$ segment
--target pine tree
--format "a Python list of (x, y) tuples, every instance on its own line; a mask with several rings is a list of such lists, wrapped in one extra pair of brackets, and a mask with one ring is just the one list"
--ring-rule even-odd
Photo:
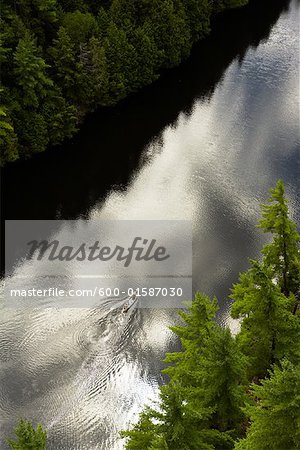
[(68, 103), (63, 96), (61, 91), (55, 84), (52, 89), (48, 94), (41, 108), (41, 113), (47, 125), (47, 133), (49, 137), (49, 142), (52, 146), (60, 143), (67, 137), (72, 137), (76, 131), (76, 126), (78, 115), (76, 107)]
[(191, 37), (186, 15), (185, 11), (181, 2), (174, 2), (171, 0), (167, 0), (163, 2), (154, 2), (153, 8), (151, 11), (151, 15), (145, 21), (144, 27), (147, 34), (152, 37), (158, 49), (162, 55), (161, 65), (164, 67), (172, 67), (178, 64), (184, 58), (188, 55), (191, 47)]
[(111, 21), (110, 23), (109, 11), (108, 13), (102, 6), (99, 10), (97, 17), (98, 31), (98, 37), (102, 39), (104, 39), (106, 36), (107, 38), (108, 29), (110, 25)]
[(8, 443), (11, 449), (16, 450), (46, 450), (46, 444), (47, 434), (39, 423), (36, 429), (34, 429), (31, 423), (25, 420), (21, 420), (15, 429), (15, 433), (17, 437), (17, 440), (13, 440), (11, 439), (7, 440)]
[(226, 9), (237, 8), (243, 6), (245, 6), (248, 2), (250, 0), (213, 0), (213, 8), (215, 12), (219, 12)]
[(136, 4), (136, 0), (113, 0), (111, 6), (110, 11), (110, 15), (111, 19), (116, 26), (124, 31), (128, 36), (136, 26)]
[(24, 156), (29, 156), (27, 155), (43, 152), (46, 148), (50, 140), (48, 132), (48, 125), (47, 120), (40, 111), (29, 109), (23, 109), (16, 114), (14, 121), (14, 126), (21, 143), (20, 146), (20, 154)]
[(76, 95), (77, 101), (81, 108), (85, 108), (90, 111), (99, 105), (105, 105), (109, 102), (108, 93), (108, 70), (105, 50), (98, 39), (94, 37), (92, 37), (87, 44), (81, 44), (80, 47), (79, 60), (76, 66), (76, 84), (78, 89)]
[(261, 377), (265, 376), (269, 367), (285, 355), (293, 359), (297, 358), (299, 354), (299, 349), (297, 343), (297, 338), (300, 332), (299, 317), (294, 316), (291, 312), (291, 299), (284, 296), (272, 278), (272, 271), (268, 269), (265, 265), (256, 261), (251, 261), (252, 266), (249, 271), (240, 275), (240, 282), (233, 287), (231, 296), (234, 300), (234, 304), (232, 305), (231, 314), (233, 318), (242, 318), (241, 331), (238, 337), (241, 348), (245, 355), (248, 355), (251, 363), (249, 367), (249, 378), (256, 376)]
[(184, 324), (169, 327), (180, 339), (184, 351), (171, 353), (166, 355), (165, 363), (173, 364), (162, 371), (169, 375), (173, 380), (190, 386), (195, 382), (195, 369), (199, 364), (200, 358), (207, 341), (217, 327), (213, 320), (216, 314), (218, 308), (216, 299), (212, 299), (197, 292), (193, 301), (189, 305), (188, 311), (179, 311), (178, 313)]
[(96, 19), (92, 14), (88, 13), (83, 13), (79, 11), (65, 13), (63, 18), (62, 25), (65, 29), (67, 33), (70, 37), (72, 42), (78, 50), (80, 44), (86, 42), (93, 36), (97, 36), (98, 29), (98, 25)]
[(184, 0), (183, 2), (189, 26), (191, 34), (192, 42), (195, 42), (196, 40), (204, 38), (209, 32), (210, 30), (211, 1), (207, 0)]
[(246, 410), (250, 418), (251, 422), (246, 438), (238, 442), (235, 447), (235, 450), (298, 450), (300, 447), (300, 368), (299, 364), (293, 365), (287, 360), (283, 362), (281, 367), (275, 366), (273, 370), (269, 372), (269, 377), (262, 381), (260, 385), (252, 385), (252, 394), (254, 398), (253, 404), (248, 406)]
[(153, 38), (148, 35), (143, 27), (139, 27), (134, 30), (131, 37), (131, 42), (135, 49), (136, 54), (135, 67), (133, 68), (134, 74), (133, 72), (132, 90), (137, 90), (143, 86), (149, 84), (158, 78), (157, 72), (158, 66), (159, 61), (162, 55), (158, 50)]
[(120, 29), (112, 22), (108, 30), (108, 34), (104, 44), (105, 52), (107, 58), (109, 75), (109, 88), (110, 90), (109, 95), (112, 102), (115, 102), (126, 96), (127, 93), (131, 91), (133, 84), (133, 73), (132, 68), (136, 66), (136, 53), (132, 44), (130, 43), (124, 30)]
[(175, 353), (167, 354), (165, 362), (174, 364), (163, 371), (171, 377), (172, 381), (178, 383), (186, 392), (186, 397), (190, 403), (195, 405), (200, 404), (212, 410), (212, 418), (210, 424), (222, 431), (239, 428), (243, 419), (242, 407), (245, 401), (245, 387), (246, 383), (245, 372), (247, 365), (247, 360), (238, 347), (236, 340), (232, 336), (229, 329), (223, 329), (216, 324), (214, 320), (217, 309), (217, 299), (212, 300), (196, 292), (195, 299), (192, 303), (188, 312), (181, 311), (179, 314), (187, 326), (176, 326), (171, 328), (181, 339), (183, 351)]
[(14, 131), (13, 124), (12, 126), (11, 121), (4, 108), (0, 107), (0, 167), (4, 165), (5, 162), (13, 161), (18, 158), (18, 152), (17, 137)]
[(164, 444), (168, 450), (230, 449), (234, 446), (233, 435), (238, 435), (244, 416), (242, 411), (245, 401), (245, 370), (246, 360), (238, 348), (235, 340), (228, 329), (222, 330), (214, 321), (217, 308), (216, 301), (197, 293), (187, 312), (181, 310), (180, 315), (185, 323), (171, 328), (181, 339), (183, 351), (167, 355), (166, 361), (173, 364), (164, 371), (171, 377), (171, 381), (160, 389), (160, 400), (157, 408), (144, 411), (137, 425), (129, 431), (122, 434), (129, 439), (126, 448), (133, 449), (143, 442), (145, 446), (140, 448), (153, 449), (153, 439), (158, 436)]
[(196, 406), (186, 399), (186, 391), (182, 390), (181, 386), (176, 383), (171, 382), (160, 389), (160, 400), (155, 409), (147, 407), (141, 414), (138, 423), (130, 430), (121, 433), (121, 436), (127, 438), (125, 448), (129, 450), (151, 450), (155, 449), (160, 450), (197, 450), (201, 449), (206, 450), (224, 450), (233, 448), (233, 440), (228, 433), (222, 433), (216, 429), (210, 427), (211, 408), (202, 406), (200, 403)]
[(129, 450), (141, 450), (139, 449), (149, 450), (153, 449), (154, 441), (159, 437), (161, 442), (162, 436), (159, 436), (159, 429), (158, 422), (154, 423), (153, 418), (156, 414), (155, 410), (154, 410), (149, 407), (145, 407), (141, 413), (139, 417), (139, 421), (133, 426), (131, 430), (121, 432), (121, 437), (125, 438), (127, 439), (125, 448)]
[(200, 368), (198, 378), (198, 384), (201, 388), (200, 399), (203, 405), (213, 409), (213, 413), (211, 419), (211, 425), (221, 431), (233, 430), (236, 436), (240, 431), (244, 417), (242, 409), (246, 401), (245, 391), (247, 382), (246, 377), (247, 360), (238, 347), (236, 340), (232, 335), (228, 328), (223, 329), (219, 326), (207, 342), (206, 347), (200, 359)]
[[(290, 294), (299, 295), (300, 283), (300, 255), (299, 246), (300, 236), (297, 231), (295, 223), (289, 219), (288, 206), (285, 196), (284, 185), (280, 179), (275, 188), (271, 190), (271, 197), (268, 204), (262, 205), (262, 218), (259, 226), (265, 232), (269, 232), (273, 234), (273, 242), (263, 248), (264, 262), (268, 267), (272, 268), (272, 274), (284, 295), (289, 296)], [(294, 314), (296, 311), (296, 303), (294, 306)]]
[(66, 31), (64, 27), (60, 27), (58, 31), (57, 38), (53, 41), (54, 46), (50, 48), (49, 52), (53, 59), (54, 64), (53, 64), (56, 68), (56, 78), (63, 91), (68, 99), (75, 99), (76, 97), (75, 82), (76, 66), (75, 47), (70, 37)]
[(29, 107), (38, 108), (41, 101), (47, 94), (48, 91), (53, 84), (52, 80), (47, 76), (46, 69), (49, 67), (44, 60), (39, 54), (35, 41), (27, 31), (23, 39), (20, 39), (14, 55), (15, 68), (14, 72), (17, 84), (21, 90), (20, 97), (24, 106)]

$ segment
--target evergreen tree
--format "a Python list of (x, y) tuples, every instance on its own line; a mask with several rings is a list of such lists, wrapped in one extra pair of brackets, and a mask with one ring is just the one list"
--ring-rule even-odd
[(97, 17), (98, 31), (98, 36), (102, 39), (106, 38), (107, 36), (108, 30), (111, 22), (110, 17), (110, 15), (102, 6), (99, 10)]
[(116, 26), (126, 32), (127, 35), (130, 34), (136, 25), (136, 10), (137, 4), (136, 0), (113, 0), (110, 9), (110, 15), (111, 19)]
[(200, 368), (198, 378), (198, 384), (202, 389), (200, 396), (203, 405), (213, 409), (213, 413), (211, 419), (211, 426), (223, 431), (233, 430), (236, 436), (240, 432), (244, 416), (242, 409), (246, 401), (246, 397), (245, 393), (247, 381), (245, 376), (247, 365), (247, 360), (239, 349), (236, 341), (228, 328), (223, 329), (219, 326), (207, 342), (206, 347), (200, 359)]
[(131, 39), (132, 45), (134, 46), (136, 54), (135, 67), (133, 68), (133, 72), (132, 89), (136, 90), (152, 82), (158, 78), (157, 72), (158, 66), (159, 61), (162, 55), (158, 50), (154, 41), (152, 37), (148, 36), (145, 29), (139, 26), (133, 33)]
[(11, 449), (16, 450), (46, 450), (46, 444), (47, 434), (39, 423), (36, 429), (34, 429), (31, 423), (25, 420), (21, 420), (15, 429), (15, 433), (17, 437), (17, 440), (13, 440), (9, 439), (7, 441)]
[[(296, 225), (289, 218), (287, 201), (285, 196), (283, 180), (279, 180), (275, 188), (271, 190), (271, 197), (268, 204), (262, 205), (262, 218), (259, 226), (263, 231), (272, 233), (273, 237), (273, 242), (263, 248), (264, 261), (266, 265), (272, 269), (272, 274), (284, 295), (289, 296), (290, 294), (299, 295), (300, 283), (300, 253), (298, 244), (300, 240), (300, 236), (296, 229)], [(294, 306), (294, 312), (296, 312), (296, 306)]]
[(166, 354), (165, 363), (173, 364), (162, 371), (171, 377), (174, 381), (179, 382), (183, 385), (191, 386), (195, 383), (197, 386), (197, 380), (195, 374), (195, 368), (199, 366), (200, 358), (207, 341), (216, 329), (216, 325), (213, 320), (216, 314), (218, 308), (216, 299), (212, 299), (197, 292), (193, 301), (189, 305), (188, 311), (179, 311), (178, 313), (184, 324), (169, 327), (180, 339), (182, 345), (183, 351)]
[(236, 342), (228, 329), (222, 330), (214, 321), (216, 310), (216, 300), (212, 301), (207, 297), (197, 293), (194, 301), (191, 305), (188, 312), (181, 311), (180, 315), (186, 325), (180, 325), (172, 328), (181, 339), (183, 351), (167, 355), (166, 361), (173, 364), (164, 371), (171, 376), (171, 382), (160, 389), (160, 399), (158, 407), (154, 409), (149, 408), (143, 412), (138, 423), (129, 431), (122, 434), (129, 439), (126, 448), (131, 449), (138, 448), (142, 441), (145, 448), (153, 449), (153, 441), (158, 435), (168, 450), (224, 449), (233, 449), (233, 435), (238, 435), (244, 416), (242, 411), (245, 401), (245, 358), (238, 349)]
[(241, 329), (238, 339), (242, 350), (244, 354), (248, 355), (251, 362), (249, 369), (249, 377), (258, 376), (265, 376), (270, 365), (277, 361), (285, 355), (293, 359), (297, 358), (299, 354), (299, 349), (297, 343), (297, 336), (299, 336), (300, 330), (299, 317), (294, 316), (291, 312), (291, 299), (284, 296), (277, 285), (273, 281), (272, 276), (272, 272), (262, 264), (255, 261), (251, 261), (252, 266), (249, 271), (240, 275), (240, 282), (233, 287), (232, 294), (234, 301), (231, 312), (233, 318), (242, 318)]
[(20, 98), (24, 107), (29, 107), (38, 108), (41, 101), (47, 94), (48, 90), (53, 86), (53, 83), (47, 75), (46, 70), (49, 67), (44, 60), (39, 54), (35, 41), (27, 31), (23, 39), (20, 39), (14, 55), (15, 66), (14, 73), (16, 77), (16, 81), (21, 91)]
[(130, 90), (133, 84), (133, 74), (132, 67), (136, 67), (136, 53), (133, 45), (129, 42), (125, 32), (121, 29), (117, 28), (115, 24), (111, 23), (108, 30), (108, 34), (104, 44), (105, 52), (107, 58), (109, 74), (109, 95), (112, 102), (115, 102), (126, 96), (126, 95)]
[(201, 449), (206, 450), (224, 450), (233, 448), (233, 440), (228, 433), (222, 433), (217, 430), (210, 427), (209, 423), (209, 419), (211, 415), (211, 409), (198, 404), (196, 410), (194, 405), (189, 403), (186, 399), (186, 393), (182, 390), (181, 386), (171, 382), (167, 385), (163, 386), (160, 391), (160, 401), (155, 409), (147, 407), (141, 414), (138, 423), (130, 430), (121, 433), (121, 436), (127, 438), (125, 448), (129, 450), (151, 450), (155, 449), (160, 450), (197, 450)]
[(184, 0), (183, 2), (189, 26), (191, 34), (191, 37), (193, 42), (204, 37), (209, 33), (210, 29), (211, 1), (207, 0)]
[(5, 162), (13, 161), (16, 160), (18, 156), (17, 137), (14, 131), (14, 129), (10, 119), (7, 114), (4, 108), (0, 107), (0, 167), (4, 165)]
[(70, 37), (76, 48), (79, 48), (79, 44), (86, 42), (93, 36), (97, 36), (98, 27), (96, 19), (92, 14), (88, 13), (83, 13), (79, 11), (71, 12), (64, 15), (62, 24), (65, 29), (67, 33)]
[(63, 96), (61, 91), (58, 87), (54, 85), (52, 91), (48, 93), (47, 97), (44, 102), (41, 108), (41, 114), (47, 126), (47, 135), (48, 135), (50, 144), (55, 145), (60, 143), (67, 137), (72, 137), (76, 131), (77, 115), (78, 117), (76, 106), (68, 104), (68, 103)]
[(75, 80), (77, 88), (76, 96), (76, 100), (82, 111), (85, 112), (84, 109), (88, 110), (92, 110), (99, 105), (104, 105), (109, 102), (108, 93), (108, 71), (106, 57), (104, 47), (102, 46), (97, 38), (92, 37), (87, 44), (80, 44), (80, 50), (76, 67), (76, 76)]
[(164, 67), (171, 67), (177, 65), (184, 58), (188, 55), (191, 47), (191, 39), (190, 30), (187, 21), (185, 11), (181, 2), (179, 1), (175, 3), (171, 0), (167, 0), (163, 2), (154, 2), (150, 17), (145, 20), (145, 30), (148, 35), (152, 37), (159, 51), (161, 51), (163, 56), (160, 64)]
[[(81, 120), (86, 113), (102, 105), (112, 105), (131, 93), (152, 82), (158, 77), (159, 69), (177, 66), (190, 52), (192, 43), (209, 33), (209, 24), (213, 10), (237, 6), (248, 0), (67, 0), (5, 0), (1, 6), (0, 30), (0, 48), (1, 78), (11, 95), (5, 111), (7, 117), (3, 120), (5, 129), (6, 150), (2, 151), (1, 162), (44, 150), (48, 144), (62, 141), (62, 136), (69, 137), (74, 133), (74, 114)], [(61, 115), (52, 103), (55, 97), (62, 110)], [(32, 131), (24, 121), (28, 119), (29, 123), (33, 123), (34, 117), (37, 121)], [(63, 124), (61, 117), (65, 112), (67, 124)], [(49, 123), (51, 110), (55, 118)]]
[(254, 398), (253, 404), (248, 406), (246, 410), (249, 415), (251, 422), (246, 438), (238, 442), (235, 447), (236, 450), (296, 450), (300, 448), (300, 369), (299, 364), (293, 365), (288, 361), (284, 361), (281, 367), (277, 366), (269, 373), (269, 377), (262, 381), (260, 385), (252, 385), (252, 394)]
[(14, 127), (21, 142), (20, 147), (20, 154), (24, 156), (29, 156), (27, 155), (43, 152), (46, 148), (49, 142), (50, 138), (48, 132), (48, 125), (46, 120), (42, 113), (38, 111), (29, 109), (22, 109), (16, 113), (14, 123)]
[(75, 84), (76, 66), (76, 62), (75, 47), (70, 37), (66, 31), (64, 27), (60, 27), (58, 31), (57, 38), (53, 41), (54, 46), (50, 48), (49, 52), (53, 59), (53, 64), (56, 68), (56, 77), (57, 81), (62, 88), (67, 98), (70, 99), (75, 100), (76, 96)]

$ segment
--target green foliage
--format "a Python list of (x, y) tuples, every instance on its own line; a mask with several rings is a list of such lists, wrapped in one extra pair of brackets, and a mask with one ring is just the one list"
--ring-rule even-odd
[(149, 84), (158, 78), (157, 72), (159, 65), (159, 61), (163, 55), (158, 50), (153, 38), (148, 35), (144, 27), (140, 27), (135, 29), (131, 37), (131, 41), (134, 48), (136, 52), (136, 57), (134, 63), (133, 72), (133, 76), (131, 88), (132, 90), (136, 90), (144, 86)]
[[(150, 17), (146, 19), (144, 25), (146, 33), (153, 38), (158, 50), (162, 52), (162, 58), (161, 63), (162, 67), (171, 67), (176, 65), (189, 54), (191, 47), (191, 39), (190, 30), (186, 22), (187, 20), (182, 2), (174, 2), (170, 0), (167, 0), (163, 2), (154, 2)], [(158, 15), (161, 20), (154, 20)]]
[(292, 359), (299, 357), (299, 349), (297, 338), (300, 333), (299, 317), (292, 314), (291, 309), (291, 303), (293, 303), (293, 299), (287, 298), (282, 294), (279, 288), (272, 280), (272, 272), (261, 264), (256, 261), (251, 261), (252, 266), (250, 270), (240, 276), (240, 283), (233, 286), (232, 297), (235, 302), (232, 306), (231, 314), (233, 318), (243, 318), (241, 326), (241, 332), (238, 337), (241, 348), (244, 353), (250, 357), (251, 362), (249, 370), (249, 374), (250, 378), (254, 376), (265, 376), (269, 366), (287, 354)]
[(293, 365), (288, 361), (283, 361), (282, 366), (275, 366), (273, 370), (269, 372), (269, 377), (262, 381), (261, 385), (252, 384), (252, 395), (254, 399), (253, 404), (248, 406), (246, 411), (250, 418), (251, 424), (246, 438), (238, 442), (235, 447), (236, 450), (296, 450), (300, 448), (300, 368), (299, 364)]
[(68, 99), (72, 99), (76, 98), (75, 84), (76, 62), (75, 46), (70, 37), (66, 31), (65, 27), (60, 27), (58, 31), (57, 38), (53, 42), (53, 47), (49, 48), (49, 52), (53, 59), (56, 68), (57, 68), (55, 76), (57, 81), (63, 88), (64, 93)]
[[(298, 286), (299, 274), (296, 270), (292, 277), (287, 277), (289, 290), (286, 296), (283, 273), (286, 267), (276, 261), (275, 254), (282, 261), (283, 244), (280, 240), (285, 239), (288, 257), (286, 261), (294, 261), (292, 255), (297, 255), (298, 237), (295, 224), (288, 219), (288, 210), (284, 194), (284, 187), (281, 180), (272, 192), (271, 206), (264, 206), (261, 227), (266, 231), (274, 233), (274, 242), (263, 249), (263, 262), (252, 261), (248, 271), (240, 275), (240, 282), (233, 286), (232, 317), (241, 319), (241, 330), (235, 338), (228, 329), (216, 324), (217, 300), (197, 293), (187, 309), (179, 312), (181, 323), (170, 328), (180, 339), (182, 351), (166, 354), (165, 361), (168, 365), (164, 372), (170, 377), (170, 381), (159, 389), (159, 399), (151, 407), (147, 405), (140, 414), (139, 419), (129, 430), (121, 432), (121, 437), (125, 439), (125, 449), (132, 450), (295, 450), (300, 449), (300, 347), (299, 343), (300, 327), (298, 310), (294, 311), (295, 299), (291, 286)], [(43, 450), (46, 444), (46, 435), (40, 424), (35, 431), (29, 422), (21, 421), (15, 430), (18, 441), (8, 441), (13, 450)], [(30, 116), (25, 120), (29, 125), (25, 139), (30, 139), (30, 132), (40, 134), (38, 139), (42, 139), (43, 119), (47, 114), (40, 115), (37, 111), (30, 111), (34, 120), (30, 123)], [(44, 105), (58, 104), (61, 110), (68, 110), (68, 106), (64, 104), (59, 89), (55, 88), (54, 98), (47, 97)], [(0, 131), (13, 132), (12, 126), (8, 124), (4, 110), (0, 108)], [(90, 40), (87, 51), (99, 50), (99, 43)], [(294, 267), (290, 265), (287, 271), (288, 276)], [(276, 252), (270, 251), (272, 245), (276, 248)], [(55, 136), (55, 128), (50, 131)], [(55, 140), (63, 137), (58, 134)]]
[(46, 75), (46, 69), (49, 67), (44, 60), (39, 54), (35, 40), (30, 35), (28, 31), (23, 38), (19, 40), (14, 57), (15, 64), (14, 73), (17, 85), (20, 89), (20, 102), (26, 107), (30, 107), (37, 108), (41, 99), (42, 99), (46, 96), (49, 89), (53, 86), (53, 81)]
[(240, 345), (244, 353), (250, 357), (251, 362), (249, 372), (250, 378), (254, 376), (265, 376), (270, 365), (278, 361), (284, 356), (288, 356), (291, 361), (296, 361), (299, 357), (299, 351), (298, 338), (300, 334), (299, 314), (297, 314), (297, 307), (299, 300), (300, 270), (300, 254), (298, 246), (299, 236), (296, 230), (296, 225), (289, 219), (287, 202), (285, 198), (283, 182), (279, 180), (275, 189), (271, 189), (271, 198), (268, 205), (262, 205), (262, 218), (259, 227), (265, 231), (273, 234), (273, 241), (262, 249), (263, 258), (262, 262), (252, 261), (250, 270), (240, 275), (240, 282), (233, 287), (232, 296), (234, 300), (231, 313), (233, 318), (242, 318), (241, 331), (239, 338)]
[[(41, 114), (47, 126), (47, 135), (49, 138), (51, 144), (54, 145), (61, 143), (66, 137), (72, 137), (76, 130), (77, 114), (77, 110), (74, 106), (67, 103), (60, 90), (56, 85), (48, 95), (46, 100), (41, 107)], [(40, 146), (38, 151), (42, 151)], [(44, 144), (46, 147), (46, 142)]]
[[(9, 92), (4, 123), (13, 126), (13, 130), (7, 128), (1, 143), (1, 164), (23, 155), (29, 155), (45, 149), (47, 145), (62, 142), (63, 138), (71, 136), (86, 113), (100, 106), (113, 105), (127, 95), (156, 80), (161, 69), (175, 66), (188, 56), (193, 43), (209, 34), (210, 20), (213, 10), (240, 5), (244, 0), (223, 0), (217, 8), (211, 0), (78, 0), (22, 0), (15, 2), (5, 0), (1, 6), (0, 30), (0, 62), (2, 66), (2, 79)], [(24, 122), (25, 118), (31, 125), (37, 120), (32, 131)], [(55, 109), (54, 97), (59, 105)], [(62, 119), (64, 114), (66, 118), (66, 124)]]
[[(295, 296), (291, 291), (300, 281), (300, 275), (291, 263), (287, 268), (282, 263), (283, 240), (285, 240), (289, 262), (297, 260), (298, 238), (295, 225), (289, 220), (282, 182), (278, 182), (276, 189), (272, 191), (272, 206), (264, 207), (261, 225), (264, 230), (274, 233), (274, 242), (263, 249), (263, 262), (252, 261), (248, 271), (240, 275), (240, 281), (232, 289), (232, 317), (241, 319), (241, 331), (234, 338), (229, 329), (218, 326), (214, 319), (217, 311), (217, 302), (197, 293), (188, 310), (178, 312), (183, 323), (172, 327), (172, 331), (180, 338), (182, 351), (167, 354), (165, 361), (169, 366), (163, 371), (170, 377), (169, 383), (160, 388), (158, 404), (151, 408), (147, 406), (141, 414), (138, 422), (128, 431), (122, 433), (126, 449), (213, 450), (235, 449), (240, 450), (295, 450), (300, 448), (300, 350), (299, 339), (300, 333), (299, 312), (294, 310)], [(289, 289), (287, 294), (283, 280), (284, 269), (286, 271)], [(249, 380), (258, 383), (249, 386)]]
[(287, 201), (284, 194), (284, 187), (283, 182), (279, 180), (275, 188), (270, 190), (272, 196), (269, 200), (269, 204), (262, 205), (262, 217), (259, 227), (265, 232), (269, 232), (273, 234), (273, 242), (263, 248), (262, 252), (264, 256), (264, 263), (272, 269), (272, 274), (275, 278), (282, 292), (288, 297), (291, 293), (295, 295), (299, 292), (300, 284), (300, 253), (298, 245), (300, 237), (296, 229), (296, 225), (288, 218), (288, 208)]
[(24, 156), (28, 156), (28, 154), (40, 153), (40, 152), (44, 151), (49, 142), (49, 138), (47, 124), (46, 120), (43, 115), (39, 112), (32, 110), (26, 110), (24, 109), (17, 114), (15, 120), (15, 129), (22, 143), (20, 151)]
[(7, 161), (13, 161), (17, 159), (18, 155), (17, 138), (12, 124), (4, 109), (0, 107), (0, 168)]
[(39, 423), (36, 429), (34, 429), (31, 423), (24, 420), (20, 420), (20, 421), (16, 428), (15, 427), (15, 432), (17, 439), (13, 440), (9, 439), (7, 441), (11, 449), (16, 450), (46, 450), (46, 444), (47, 434)]
[(141, 414), (139, 422), (129, 431), (121, 433), (123, 437), (127, 437), (126, 449), (142, 448), (155, 448), (153, 440), (159, 436), (162, 447), (171, 450), (221, 449), (232, 449), (234, 444), (233, 437), (241, 427), (244, 416), (242, 411), (245, 401), (245, 390), (246, 382), (244, 369), (246, 362), (229, 330), (220, 328), (214, 320), (217, 309), (216, 300), (212, 301), (207, 297), (197, 293), (187, 312), (183, 311), (179, 313), (185, 324), (171, 328), (180, 337), (183, 351), (167, 355), (166, 362), (174, 364), (165, 370), (171, 377), (171, 382), (160, 389), (160, 401), (156, 408), (148, 408)]
[(79, 44), (87, 41), (93, 36), (97, 35), (97, 22), (95, 18), (92, 14), (88, 13), (83, 13), (79, 11), (65, 13), (62, 24), (75, 46), (79, 46)]
[(204, 405), (213, 409), (211, 424), (221, 431), (240, 429), (244, 416), (242, 409), (246, 400), (245, 391), (246, 383), (245, 370), (247, 366), (247, 360), (238, 347), (237, 343), (228, 328), (223, 329), (218, 327), (217, 332), (213, 333), (206, 346), (200, 359), (200, 367), (198, 378), (198, 384), (203, 388), (202, 397), (202, 401)]
[(216, 299), (210, 300), (209, 297), (196, 293), (194, 300), (189, 306), (188, 311), (179, 311), (179, 315), (183, 321), (183, 325), (172, 326), (171, 329), (181, 340), (183, 351), (167, 354), (164, 362), (173, 364), (164, 370), (173, 380), (179, 382), (184, 385), (193, 385), (195, 382), (195, 369), (199, 364), (199, 358), (202, 353), (207, 341), (217, 326), (213, 320), (216, 314), (218, 308)]
[(197, 449), (210, 450), (216, 449), (223, 450), (233, 448), (233, 441), (228, 433), (222, 433), (215, 429), (209, 427), (209, 418), (211, 414), (211, 410), (199, 404), (196, 409), (186, 401), (186, 397), (180, 386), (172, 383), (162, 387), (160, 393), (160, 401), (156, 409), (146, 407), (140, 416), (138, 423), (130, 430), (121, 433), (122, 437), (127, 438), (125, 448), (129, 450), (147, 449), (151, 450), (155, 449), (160, 450), (199, 450)]
[(136, 59), (136, 53), (135, 49), (128, 39), (125, 32), (119, 28), (112, 22), (109, 27), (107, 37), (104, 44), (108, 63), (109, 73), (109, 96), (114, 103), (126, 96), (130, 90), (133, 75), (132, 68)]
[(210, 20), (209, 20), (212, 10), (212, 3), (208, 0), (185, 0), (183, 3), (193, 42), (204, 37), (209, 33), (210, 29)]

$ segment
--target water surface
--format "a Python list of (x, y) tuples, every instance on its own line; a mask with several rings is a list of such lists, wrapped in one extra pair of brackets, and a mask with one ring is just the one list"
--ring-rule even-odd
[[(116, 108), (91, 115), (76, 138), (62, 148), (7, 167), (2, 174), (2, 217), (13, 219), (93, 218), (114, 219), (190, 219), (193, 224), (193, 287), (210, 295), (217, 294), (220, 302), (219, 322), (230, 325), (228, 291), (239, 272), (247, 267), (247, 258), (256, 256), (265, 239), (255, 227), (259, 214), (259, 203), (267, 198), (267, 190), (280, 178), (284, 179), (293, 217), (300, 223), (300, 154), (298, 112), (299, 1), (254, 2), (250, 8), (229, 12), (217, 19), (211, 38), (195, 47), (192, 56), (179, 68), (165, 74), (158, 82), (123, 102)], [(56, 311), (47, 307), (35, 308), (24, 307), (17, 311), (5, 308), (2, 303), (0, 320), (0, 446), (5, 449), (4, 439), (20, 416), (41, 421), (49, 430), (49, 449), (120, 450), (124, 446), (116, 435), (134, 419), (145, 400), (155, 397), (158, 385), (164, 382), (160, 373), (164, 353), (177, 347), (177, 342), (167, 326), (174, 322), (175, 314), (169, 310), (137, 310), (124, 324), (116, 304), (110, 313), (101, 309)]]

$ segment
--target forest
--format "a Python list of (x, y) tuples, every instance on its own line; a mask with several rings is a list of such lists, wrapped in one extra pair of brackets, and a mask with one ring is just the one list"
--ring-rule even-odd
[(67, 0), (3, 0), (1, 5), (0, 32), (1, 95), (0, 112), (0, 165), (44, 151), (47, 147), (56, 145), (73, 136), (86, 114), (100, 107), (112, 106), (125, 97), (156, 80), (162, 70), (176, 66), (189, 55), (193, 44), (209, 34), (211, 17), (222, 10), (246, 5), (247, 0)]
[[(235, 336), (229, 327), (220, 326), (215, 319), (218, 306), (217, 299), (211, 299), (197, 292), (194, 299), (179, 313), (181, 322), (170, 328), (181, 340), (181, 351), (167, 354), (165, 360), (166, 366), (164, 370), (170, 381), (160, 388), (159, 401), (144, 408), (136, 424), (121, 433), (126, 450), (296, 450), (300, 448), (300, 274), (300, 237), (295, 224), (290, 218), (283, 182), (279, 180), (267, 204), (262, 205), (262, 217), (258, 226), (262, 231), (271, 235), (272, 240), (263, 247), (260, 259), (250, 261), (250, 268), (241, 274), (231, 293), (231, 316), (240, 322), (240, 330)], [(35, 429), (30, 422), (23, 420), (17, 426), (15, 432), (18, 440), (8, 440), (12, 449), (26, 449), (46, 450), (47, 431), (40, 425)]]

